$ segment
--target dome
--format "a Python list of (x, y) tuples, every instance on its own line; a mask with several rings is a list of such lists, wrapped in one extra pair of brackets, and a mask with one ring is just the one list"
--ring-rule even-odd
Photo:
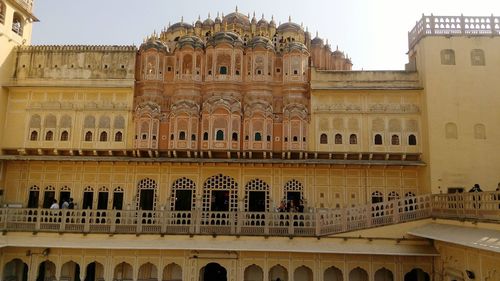
[(169, 52), (169, 50), (168, 46), (163, 43), (162, 41), (155, 39), (150, 39), (140, 45), (140, 50), (145, 51), (149, 50), (150, 49), (156, 49), (157, 51), (164, 52)]
[(249, 18), (245, 15), (238, 12), (234, 12), (229, 14), (224, 17), (222, 22), (225, 24), (226, 23), (229, 25), (233, 24), (238, 25), (246, 26), (250, 26), (250, 22)]
[(232, 45), (233, 46), (243, 46), (243, 41), (239, 35), (235, 33), (231, 32), (217, 32), (207, 41), (207, 45), (215, 46), (221, 43), (228, 43)]
[(324, 44), (323, 39), (321, 39), (318, 35), (317, 33), (315, 38), (311, 40), (311, 44), (314, 45), (319, 45), (323, 46)]
[(202, 40), (199, 37), (195, 36), (188, 35), (181, 37), (177, 42), (177, 48), (181, 49), (182, 48), (187, 45), (187, 46), (191, 46), (193, 48), (204, 48), (204, 44)]
[(269, 24), (265, 19), (263, 14), (262, 17), (258, 22), (257, 25), (259, 27), (267, 27)]
[(278, 32), (291, 31), (295, 31), (297, 32), (302, 31), (302, 27), (299, 25), (290, 21), (285, 23), (284, 23), (280, 25), (277, 29)]
[(190, 29), (194, 27), (192, 25), (181, 21), (181, 22), (176, 23), (167, 28), (167, 32), (172, 32), (181, 29)]
[(272, 27), (276, 27), (276, 24), (274, 20), (274, 18), (272, 15), (271, 20), (269, 23), (270, 26)]
[(284, 49), (284, 52), (291, 52), (295, 51), (306, 52), (308, 53), (308, 49), (307, 48), (303, 43), (297, 42), (291, 42), (287, 43)]
[(201, 22), (200, 15), (195, 23), (195, 27), (201, 27), (203, 23)]
[(210, 26), (214, 25), (214, 21), (210, 18), (208, 18), (204, 21), (203, 22), (203, 26)]
[(254, 36), (247, 44), (247, 46), (250, 48), (256, 48), (260, 46), (266, 49), (270, 49), (274, 50), (274, 46), (272, 42), (269, 38), (262, 36)]

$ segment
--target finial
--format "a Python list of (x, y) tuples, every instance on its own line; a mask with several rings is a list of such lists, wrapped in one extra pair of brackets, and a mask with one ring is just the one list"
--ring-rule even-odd
[(326, 45), (328, 45), (328, 37), (326, 40)]
[(262, 19), (264, 19), (264, 13), (262, 13)]
[(200, 21), (201, 20), (201, 16), (199, 14), (198, 16), (198, 20)]
[(181, 18), (181, 23), (183, 23), (184, 19), (182, 15)]
[(318, 31), (316, 31), (316, 37), (320, 37), (318, 35)]
[(222, 11), (221, 16), (223, 19), (224, 17), (224, 13)]
[(290, 23), (291, 21), (291, 15), (289, 15), (289, 19), (288, 19)]
[(171, 22), (169, 20), (168, 27), (172, 26), (171, 25)]
[(238, 12), (238, 6), (236, 4), (235, 12)]
[(308, 26), (306, 26), (306, 32), (308, 32)]
[(250, 13), (248, 11), (247, 16), (249, 19), (250, 17)]
[(303, 22), (301, 22), (301, 28), (303, 28)]
[(208, 14), (208, 18), (209, 20), (211, 16), (210, 15), (210, 11)]
[(336, 49), (338, 52), (338, 45), (336, 45)]
[(217, 12), (217, 17), (219, 17), (219, 12)]

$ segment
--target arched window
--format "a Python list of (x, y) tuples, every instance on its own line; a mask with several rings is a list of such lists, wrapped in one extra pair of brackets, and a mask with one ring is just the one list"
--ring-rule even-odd
[(217, 141), (221, 141), (224, 140), (224, 132), (222, 130), (218, 130), (216, 133), (216, 139)]
[(85, 141), (92, 141), (93, 137), (92, 132), (88, 131), (87, 131), (85, 135)]
[[(171, 134), (170, 136), (170, 140), (174, 140), (174, 134)], [(146, 137), (144, 137), (146, 135), (143, 135), (143, 140), (144, 139), (146, 139)]]
[(52, 141), (53, 139), (53, 132), (51, 131), (47, 131), (45, 138), (46, 141)]
[(254, 138), (255, 141), (261, 141), (261, 133), (260, 132), (256, 132)]
[(115, 135), (115, 139), (114, 137), (115, 142), (121, 142), (123, 137), (123, 136), (122, 132), (116, 132)]
[(374, 204), (378, 203), (383, 202), (383, 194), (381, 192), (377, 191), (375, 191), (374, 193), (373, 191), (371, 198), (372, 196), (372, 204)]
[(298, 141), (298, 137), (297, 136), (293, 136), (293, 141), (296, 142)]
[(477, 139), (486, 139), (486, 135), (485, 126), (484, 124), (475, 124), (474, 127), (474, 138)]
[(100, 137), (100, 141), (102, 142), (106, 142), (108, 138), (108, 136), (107, 132), (103, 131), (102, 133), (101, 131)]
[(321, 134), (320, 137), (320, 144), (328, 144), (328, 139), (327, 134)]
[(454, 50), (450, 49), (445, 49), (441, 50), (441, 64), (444, 65), (455, 65), (455, 54)]
[(238, 141), (238, 133), (234, 132), (232, 134), (232, 140), (234, 141)]
[(191, 136), (191, 141), (196, 141), (196, 136), (197, 135), (193, 134)]
[(335, 144), (342, 144), (342, 135), (340, 134), (336, 134), (335, 137)]
[(377, 145), (382, 145), (383, 141), (382, 143), (382, 136), (380, 134), (376, 134), (374, 137), (374, 144)]
[(355, 134), (351, 134), (349, 140), (350, 144), (357, 144), (357, 135)]
[(223, 74), (223, 75), (227, 74), (227, 67), (225, 66), (221, 66), (220, 69), (219, 74)]
[(400, 143), (399, 136), (397, 135), (392, 135), (391, 138), (391, 144), (394, 145), (399, 145)]
[(68, 141), (69, 137), (69, 135), (68, 130), (67, 132), (66, 130), (62, 132), (60, 138), (61, 141)]
[(34, 131), (31, 132), (30, 136), (30, 140), (33, 141), (37, 141), (38, 139), (38, 132), (34, 130)]
[(415, 135), (411, 134), (408, 137), (408, 145), (412, 145), (412, 146), (416, 145), (417, 142), (416, 137)]
[(12, 24), (12, 31), (21, 36), (23, 35), (23, 18), (18, 13), (14, 13)]
[(485, 58), (484, 51), (481, 49), (474, 49), (472, 50), (471, 51), (471, 65), (476, 66), (481, 66), (485, 65)]
[(445, 135), (446, 139), (457, 139), (458, 137), (458, 131), (457, 126), (455, 123), (451, 122), (447, 123), (446, 122), (445, 129)]
[(186, 138), (186, 133), (184, 131), (180, 131), (179, 134), (179, 140), (185, 140)]
[(208, 132), (204, 132), (203, 135), (203, 140), (206, 141), (208, 140)]

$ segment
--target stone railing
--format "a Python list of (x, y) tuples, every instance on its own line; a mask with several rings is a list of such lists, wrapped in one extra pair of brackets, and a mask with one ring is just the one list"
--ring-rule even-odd
[(423, 15), (421, 19), (417, 22), (415, 26), (408, 34), (409, 48), (413, 48), (416, 43), (422, 38), (426, 36), (479, 36), (483, 35), (490, 36), (500, 36), (500, 17), (496, 17), (492, 15), (487, 17), (465, 16), (435, 16), (431, 14), (431, 16), (427, 16)]
[(294, 212), (254, 212), (178, 211), (153, 211), (91, 210), (64, 210), (11, 208), (0, 209), (0, 230), (7, 231), (92, 233), (143, 234), (238, 235), (293, 236), (322, 236), (433, 217), (455, 219), (475, 219), (500, 221), (500, 193), (485, 192), (477, 193), (434, 195), (423, 195), (384, 202), (339, 209), (318, 209), (313, 212), (298, 213)]

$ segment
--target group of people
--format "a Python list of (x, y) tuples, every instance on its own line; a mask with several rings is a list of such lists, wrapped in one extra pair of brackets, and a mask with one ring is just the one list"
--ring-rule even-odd
[(278, 212), (300, 212), (300, 213), (304, 212), (304, 205), (302, 200), (288, 200), (287, 202), (283, 201), (281, 201), (280, 205), (277, 209)]
[[(63, 202), (61, 206), (61, 209), (74, 209), (75, 205), (73, 201), (73, 198), (68, 198), (70, 199), (63, 199)], [(60, 209), (59, 205), (56, 199), (54, 199), (52, 204), (50, 207), (50, 209)]]

